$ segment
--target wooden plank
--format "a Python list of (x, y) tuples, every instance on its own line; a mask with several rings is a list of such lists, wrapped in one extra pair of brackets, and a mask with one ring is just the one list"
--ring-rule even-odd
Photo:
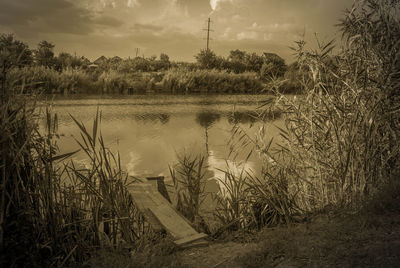
[(188, 220), (181, 215), (168, 201), (158, 190), (157, 184), (157, 180), (150, 181), (143, 183), (138, 183), (131, 185), (128, 189), (135, 203), (143, 213), (146, 219), (156, 231), (165, 230), (173, 237), (175, 243), (180, 246), (186, 245), (204, 238), (208, 236), (202, 233), (198, 233), (190, 224)]
[(157, 189), (160, 194), (170, 203), (172, 203), (165, 185), (164, 180), (164, 176), (159, 176), (157, 177), (147, 177), (146, 179), (149, 181), (156, 181), (157, 183)]
[(174, 210), (170, 206), (166, 205), (155, 207), (150, 207), (151, 210), (161, 223), (164, 227), (176, 240), (189, 236), (193, 235), (197, 233), (180, 215), (176, 214)]
[(144, 216), (155, 232), (162, 232), (165, 230), (162, 225), (149, 208), (144, 211)]
[(175, 240), (174, 243), (179, 246), (183, 246), (192, 242), (194, 242), (207, 237), (207, 235), (203, 233), (196, 233), (196, 234), (189, 236), (183, 238), (178, 240)]

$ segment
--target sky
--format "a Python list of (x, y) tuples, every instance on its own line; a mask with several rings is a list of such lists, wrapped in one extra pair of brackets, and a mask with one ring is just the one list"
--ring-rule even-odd
[(165, 53), (174, 61), (195, 61), (194, 55), (206, 46), (206, 38), (207, 18), (211, 17), (210, 48), (218, 55), (227, 56), (231, 50), (238, 49), (256, 53), (269, 52), (278, 54), (288, 62), (293, 62), (292, 52), (289, 47), (305, 33), (305, 38), (312, 46), (315, 41), (315, 32), (321, 40), (329, 40), (336, 37), (340, 38), (335, 25), (343, 15), (346, 8), (350, 8), (354, 0), (0, 0), (0, 33), (14, 33), (16, 38), (27, 43), (31, 48), (35, 48), (42, 39), (55, 44), (55, 53), (66, 52), (83, 56), (93, 60), (102, 55), (109, 57), (118, 56), (125, 58), (135, 56), (138, 48), (140, 56), (148, 57)]

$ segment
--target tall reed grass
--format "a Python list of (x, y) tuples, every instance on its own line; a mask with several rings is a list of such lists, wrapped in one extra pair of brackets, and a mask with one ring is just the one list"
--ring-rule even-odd
[(50, 94), (61, 94), (84, 93), (93, 93), (97, 91), (98, 83), (92, 79), (90, 75), (81, 69), (66, 68), (60, 72), (50, 68), (42, 66), (27, 66), (29, 67), (17, 68), (12, 68), (9, 73), (9, 77), (8, 81), (14, 83), (9, 87), (14, 87), (23, 93), (33, 93), (37, 94), (41, 93)]
[(202, 206), (207, 196), (205, 189), (207, 181), (206, 175), (207, 169), (205, 157), (201, 155), (195, 156), (189, 155), (184, 153), (184, 154), (178, 156), (178, 163), (169, 167), (172, 180), (175, 188), (176, 200), (176, 207), (179, 212), (188, 219), (197, 230), (204, 232), (209, 233), (209, 228), (201, 212)]
[(161, 82), (164, 91), (174, 93), (259, 93), (263, 88), (262, 83), (255, 73), (251, 73), (235, 74), (224, 71), (212, 70), (196, 70), (192, 71), (182, 68), (168, 70)]
[(281, 96), (280, 100), (286, 111), (286, 130), (282, 130), (281, 134), (283, 141), (279, 157), (274, 157), (280, 170), (289, 170), (288, 182), (293, 191), (298, 192), (296, 202), (302, 208), (308, 211), (319, 209), (329, 205), (358, 209), (363, 205), (364, 201), (378, 192), (381, 187), (393, 180), (393, 171), (399, 168), (399, 146), (396, 141), (399, 137), (399, 106), (396, 86), (398, 82), (396, 66), (396, 56), (400, 51), (396, 45), (399, 35), (398, 18), (391, 13), (390, 8), (399, 10), (400, 6), (389, 1), (371, 1), (358, 2), (353, 6), (353, 10), (346, 15), (340, 25), (346, 46), (340, 54), (332, 57), (333, 42), (322, 43), (318, 41), (318, 50), (306, 51), (304, 42), (298, 42), (297, 52), (300, 64), (309, 70), (308, 77), (312, 82), (311, 87), (307, 85), (305, 96), (294, 101)]
[[(294, 49), (298, 57), (299, 68), (303, 76), (298, 80), (305, 94), (294, 98), (283, 95), (279, 92), (280, 81), (275, 86), (276, 103), (280, 108), (286, 124), (280, 131), (280, 137), (273, 142), (267, 137), (264, 125), (254, 137), (235, 126), (233, 133), (241, 151), (248, 149), (250, 153), (257, 153), (263, 163), (263, 170), (258, 174), (247, 173), (245, 183), (250, 192), (246, 198), (256, 220), (262, 225), (272, 225), (294, 221), (300, 215), (332, 208), (354, 211), (360, 210), (367, 201), (374, 197), (379, 198), (381, 190), (397, 181), (400, 168), (400, 146), (398, 140), (400, 136), (399, 75), (399, 50), (398, 41), (400, 37), (399, 18), (395, 14), (400, 8), (399, 2), (369, 0), (355, 2), (352, 10), (347, 12), (340, 24), (344, 46), (338, 54), (334, 54), (334, 41), (322, 42), (317, 39), (317, 49), (308, 50), (304, 41), (298, 41)], [(242, 174), (229, 180), (237, 183), (243, 180)], [(243, 212), (242, 215), (250, 219), (250, 214)], [(227, 201), (233, 198), (228, 196)]]
[(59, 155), (57, 145), (57, 118), (47, 109), (45, 114), (46, 126), (45, 131), (39, 131), (37, 120), (38, 116), (34, 100), (26, 95), (15, 94), (14, 90), (7, 88), (2, 91), (1, 106), (1, 151), (0, 234), (0, 267), (39, 266), (58, 266), (82, 264), (98, 249), (134, 250), (142, 245), (153, 233), (151, 228), (145, 221), (143, 216), (134, 205), (126, 188), (127, 184), (135, 182), (133, 178), (128, 178), (127, 174), (122, 172), (119, 156), (109, 151), (101, 135), (99, 126), (101, 117), (97, 113), (91, 131), (74, 119), (81, 132), (81, 137), (77, 142), (86, 155), (89, 163), (88, 167), (79, 166), (66, 160), (75, 152)]

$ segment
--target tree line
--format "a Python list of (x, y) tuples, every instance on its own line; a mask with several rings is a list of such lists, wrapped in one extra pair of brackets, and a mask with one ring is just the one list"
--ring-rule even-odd
[[(5, 76), (10, 66), (15, 66), (19, 68), (25, 67), (25, 72), (32, 67), (39, 67), (53, 70), (61, 74), (66, 71), (75, 70), (89, 75), (93, 81), (97, 81), (111, 72), (122, 74), (132, 75), (140, 73), (156, 73), (160, 77), (155, 77), (155, 81), (161, 81), (162, 77), (170, 70), (174, 70), (178, 72), (203, 71), (212, 70), (225, 72), (229, 74), (236, 74), (251, 73), (254, 78), (259, 80), (263, 83), (269, 83), (277, 80), (281, 81), (283, 91), (290, 92), (296, 91), (298, 87), (294, 82), (299, 75), (300, 71), (296, 62), (289, 65), (286, 64), (284, 59), (274, 53), (265, 52), (260, 55), (256, 53), (252, 53), (237, 49), (230, 51), (227, 57), (217, 55), (214, 51), (205, 49), (201, 50), (194, 56), (196, 63), (171, 61), (167, 54), (161, 53), (159, 57), (155, 56), (147, 57), (135, 57), (124, 59), (117, 56), (109, 58), (102, 56), (92, 63), (87, 57), (74, 55), (67, 52), (62, 52), (56, 55), (54, 51), (55, 45), (45, 40), (38, 43), (36, 48), (32, 49), (25, 43), (16, 39), (13, 34), (0, 34), (0, 49), (1, 53), (0, 60), (2, 64), (1, 80), (5, 82)], [(41, 69), (41, 73), (48, 72)]]

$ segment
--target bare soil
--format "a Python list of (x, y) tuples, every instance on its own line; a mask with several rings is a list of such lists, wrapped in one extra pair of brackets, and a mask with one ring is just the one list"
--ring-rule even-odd
[(169, 240), (152, 246), (145, 252), (131, 255), (111, 252), (103, 252), (94, 258), (85, 266), (96, 267), (190, 267), (196, 268), (229, 267), (329, 267), (400, 267), (400, 204), (398, 195), (395, 199), (389, 197), (390, 202), (383, 203), (386, 210), (382, 210), (382, 201), (370, 211), (366, 211), (353, 215), (341, 213), (322, 213), (308, 217), (304, 222), (275, 228), (266, 228), (258, 232), (225, 234), (224, 238), (209, 241), (208, 245), (181, 250), (177, 250)]
[(338, 216), (332, 218), (326, 215), (319, 215), (306, 222), (288, 227), (281, 227), (263, 230), (251, 238), (252, 242), (235, 241), (223, 242), (213, 241), (207, 247), (187, 249), (176, 253), (176, 258), (182, 266), (199, 268), (204, 267), (400, 267), (400, 215), (396, 214), (375, 215), (365, 214), (366, 215)]

